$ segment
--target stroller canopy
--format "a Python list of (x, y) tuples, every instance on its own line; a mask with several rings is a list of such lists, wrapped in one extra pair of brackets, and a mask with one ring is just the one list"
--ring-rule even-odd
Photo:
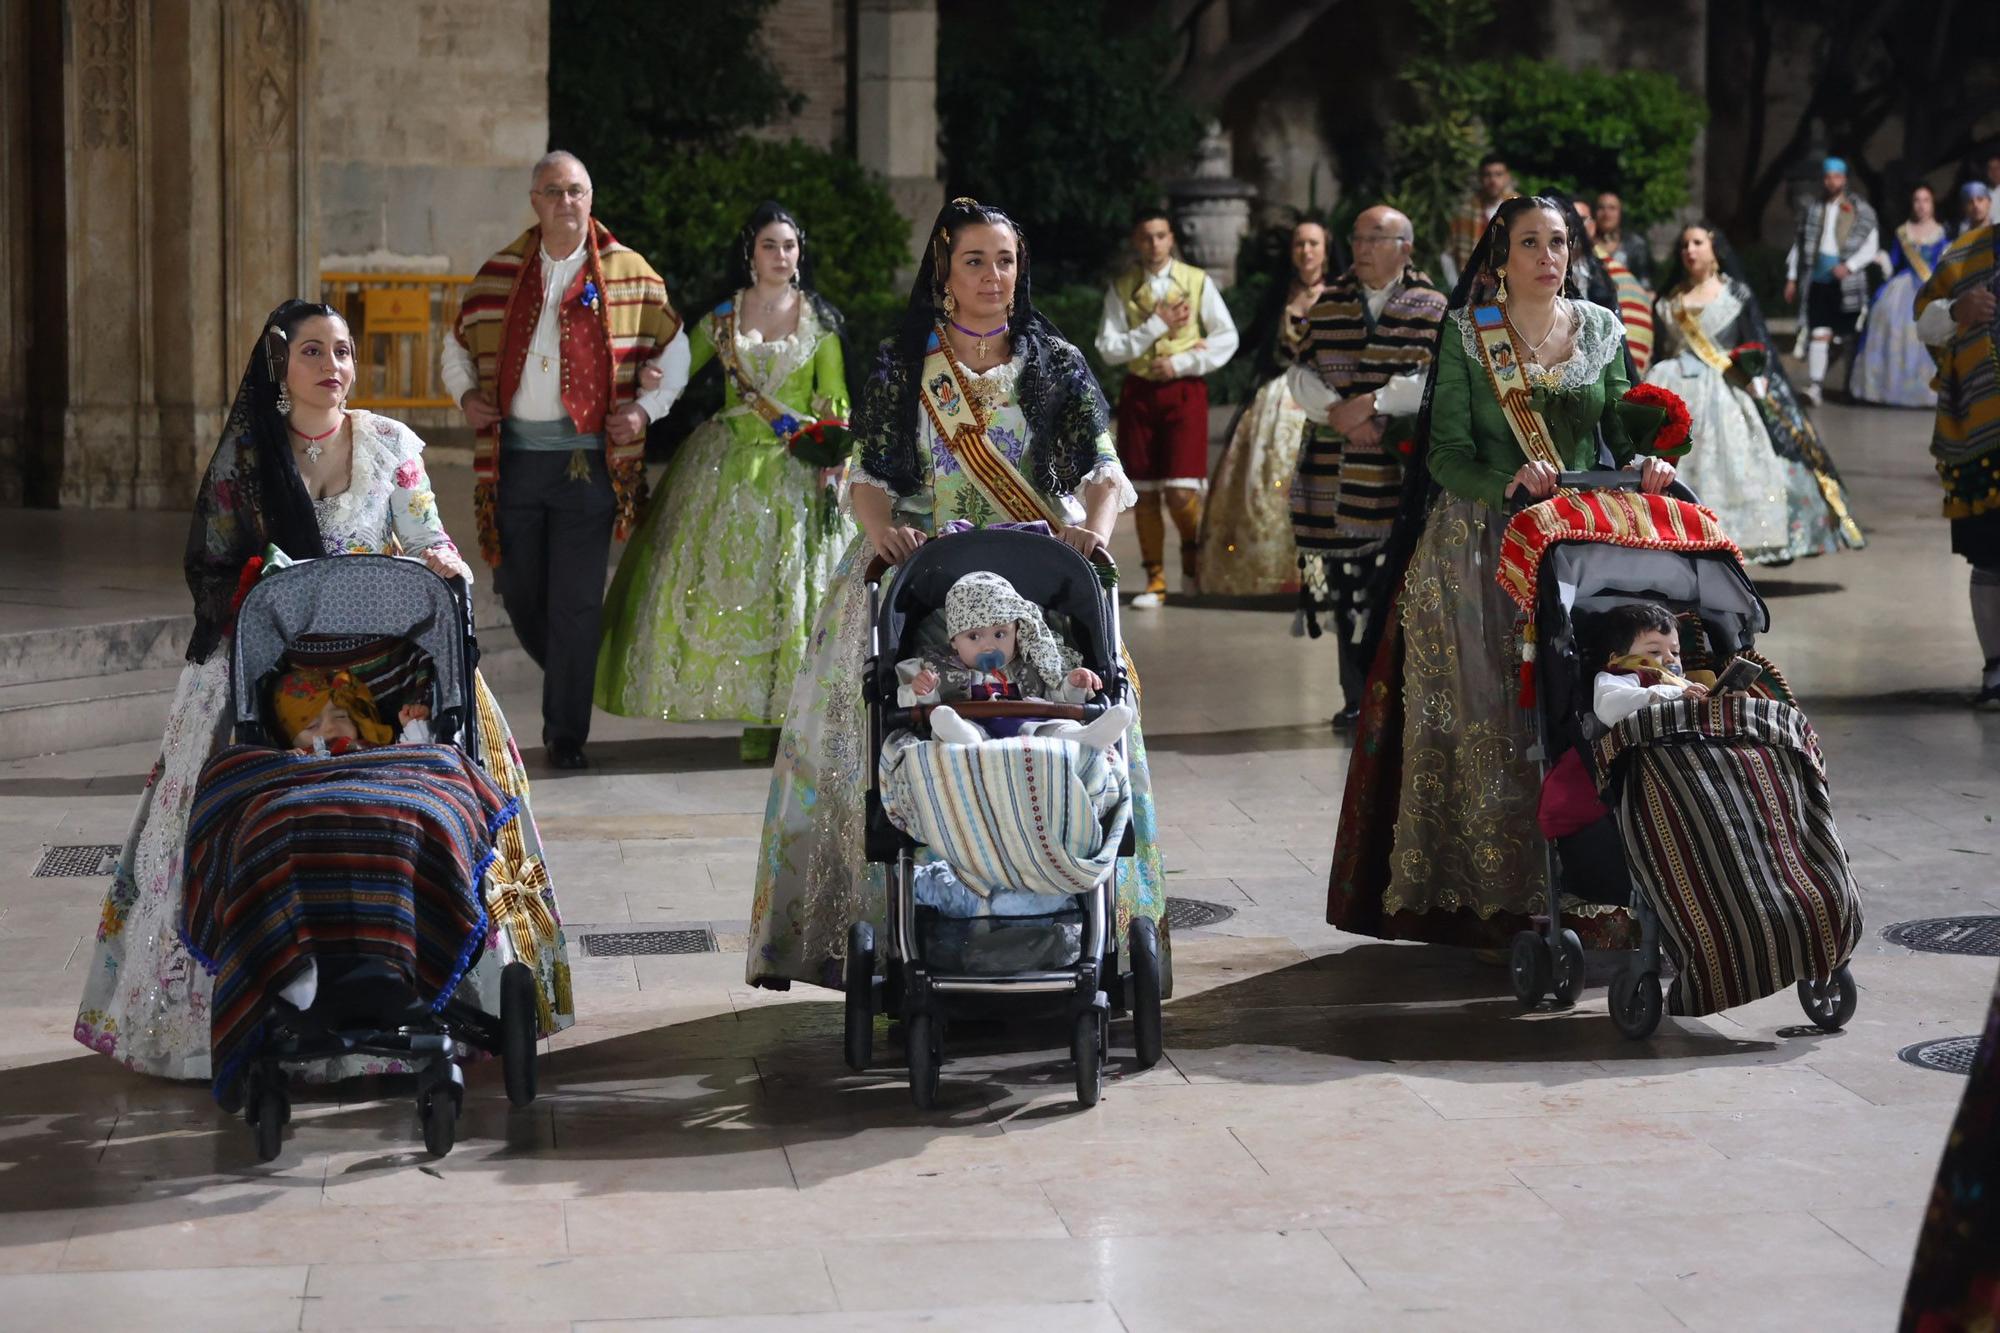
[(466, 631), (458, 598), (450, 584), (420, 562), (389, 556), (357, 554), (317, 559), (274, 571), (260, 580), (246, 596), (238, 614), (232, 661), (232, 688), (237, 725), (261, 722), (261, 682), (280, 666), (288, 649), (303, 636), (365, 636), (407, 640), (428, 656), (435, 670), (438, 707), (465, 716), (470, 685), (465, 651)]

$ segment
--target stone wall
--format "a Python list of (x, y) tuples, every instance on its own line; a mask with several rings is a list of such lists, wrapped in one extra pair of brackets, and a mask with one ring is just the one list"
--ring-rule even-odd
[(528, 168), (548, 148), (547, 80), (550, 18), (548, 0), (343, 0), (320, 5), (311, 106), (316, 140), (316, 237), (321, 269), (469, 272), (533, 220), (527, 201)]
[(807, 103), (799, 114), (770, 126), (764, 133), (776, 139), (796, 138), (819, 148), (839, 151), (846, 148), (851, 132), (848, 62), (849, 0), (778, 0), (766, 16), (762, 37), (787, 88), (804, 95)]

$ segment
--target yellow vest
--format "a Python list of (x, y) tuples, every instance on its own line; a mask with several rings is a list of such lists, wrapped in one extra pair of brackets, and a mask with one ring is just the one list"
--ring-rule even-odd
[[(1184, 296), (1195, 316), (1177, 330), (1171, 330), (1155, 341), (1151, 348), (1130, 363), (1128, 371), (1144, 378), (1155, 378), (1150, 365), (1155, 357), (1175, 355), (1193, 349), (1205, 336), (1200, 314), (1207, 277), (1203, 270), (1174, 259), (1167, 270), (1170, 282), (1167, 297), (1168, 303)], [(1116, 290), (1123, 296), (1128, 327), (1135, 329), (1151, 318), (1159, 302), (1154, 301), (1150, 284), (1153, 275), (1138, 266), (1133, 266), (1118, 279)]]

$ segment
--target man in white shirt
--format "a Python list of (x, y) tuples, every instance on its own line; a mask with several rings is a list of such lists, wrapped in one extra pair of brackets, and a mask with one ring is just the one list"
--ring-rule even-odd
[(1307, 631), (1316, 638), (1327, 620), (1337, 641), (1346, 705), (1334, 721), (1337, 728), (1353, 724), (1373, 646), (1365, 641), (1369, 609), (1380, 595), (1381, 559), (1404, 489), (1402, 453), (1384, 437), (1392, 419), (1416, 417), (1447, 303), (1445, 295), (1410, 264), (1415, 236), (1409, 218), (1389, 206), (1375, 206), (1359, 214), (1350, 237), (1353, 265), (1327, 285), (1311, 311), (1286, 385), (1309, 419), (1291, 492), (1294, 537), (1301, 554), (1301, 603)]
[[(480, 437), (475, 454), (477, 511), (482, 548), (523, 646), (544, 670), (543, 741), (552, 766), (585, 768), (601, 610), (611, 541), (628, 534), (645, 497), (644, 446), (647, 426), (665, 414), (688, 381), (689, 343), (656, 271), (591, 218), (592, 183), (582, 163), (568, 152), (551, 152), (535, 166), (529, 199), (539, 222), (486, 263), (466, 293), (456, 329), (441, 351), (441, 378)], [(640, 393), (639, 371), (657, 367), (660, 387)]]
[(1866, 269), (1879, 252), (1878, 223), (1871, 205), (1849, 192), (1845, 160), (1830, 156), (1823, 161), (1822, 197), (1803, 210), (1796, 238), (1787, 256), (1786, 302), (1799, 312), (1799, 345), (1793, 354), (1806, 356), (1809, 380), (1807, 396), (1815, 405), (1823, 401), (1823, 387), (1835, 339), (1851, 343), (1866, 303)]
[(1202, 496), (1208, 472), (1208, 396), (1204, 376), (1226, 364), (1238, 347), (1238, 333), (1217, 285), (1200, 269), (1174, 258), (1173, 224), (1162, 210), (1148, 210), (1135, 219), (1131, 238), (1137, 262), (1112, 282), (1106, 294), (1096, 345), (1105, 362), (1128, 367), (1117, 408), (1117, 448), (1125, 470), (1140, 494), (1135, 518), (1148, 585), (1132, 602), (1135, 607), (1158, 608), (1166, 595), (1162, 499), (1181, 537), (1183, 592), (1195, 594)]

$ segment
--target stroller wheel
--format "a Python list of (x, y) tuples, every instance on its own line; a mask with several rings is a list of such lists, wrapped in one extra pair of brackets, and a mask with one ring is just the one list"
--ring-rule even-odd
[(442, 1082), (420, 1094), (419, 1111), (426, 1150), (434, 1157), (442, 1157), (450, 1153), (454, 1145), (461, 1093), (457, 1082)]
[(1141, 1068), (1151, 1068), (1159, 1062), (1163, 1053), (1162, 1018), (1162, 982), (1158, 924), (1151, 918), (1135, 915), (1130, 923), (1129, 936), (1131, 983), (1129, 1002), (1137, 1061)]
[(918, 1110), (928, 1111), (935, 1106), (939, 1087), (942, 1058), (942, 1042), (935, 1016), (928, 1012), (917, 1012), (907, 1024), (906, 1043), (913, 1101)]
[(875, 945), (872, 924), (858, 920), (850, 926), (845, 968), (845, 1059), (849, 1067), (858, 1072), (866, 1070), (872, 1060)]
[(1551, 984), (1551, 965), (1549, 951), (1541, 936), (1535, 930), (1522, 930), (1513, 937), (1510, 953), (1510, 975), (1517, 1000), (1525, 1007), (1533, 1007), (1549, 992)]
[(1559, 947), (1554, 950), (1552, 992), (1558, 1005), (1568, 1006), (1573, 1004), (1583, 989), (1586, 958), (1580, 938), (1573, 929), (1563, 929), (1558, 938)]
[(506, 1091), (510, 1101), (515, 1107), (525, 1107), (534, 1101), (537, 1091), (537, 989), (534, 974), (525, 964), (517, 961), (508, 964), (502, 971), (500, 1008), (502, 1044), (501, 1054)]
[(1852, 1017), (1858, 1004), (1858, 992), (1849, 965), (1843, 962), (1826, 981), (1807, 979), (1798, 982), (1797, 990), (1801, 1005), (1807, 1018), (1822, 1030), (1833, 1032), (1841, 1030)]
[(1622, 1036), (1634, 1040), (1644, 1039), (1655, 1031), (1661, 1019), (1663, 1000), (1657, 973), (1629, 968), (1621, 969), (1610, 987), (1609, 1008), (1611, 1019)]
[(285, 1125), (289, 1122), (289, 1101), (282, 1070), (273, 1070), (253, 1078), (254, 1085), (245, 1103), (245, 1117), (252, 1126), (258, 1159), (263, 1162), (274, 1161), (281, 1152)]
[(1073, 1030), (1072, 1047), (1078, 1103), (1085, 1108), (1094, 1107), (1101, 1098), (1104, 1048), (1104, 1014), (1096, 1008), (1090, 1008), (1077, 1015)]

